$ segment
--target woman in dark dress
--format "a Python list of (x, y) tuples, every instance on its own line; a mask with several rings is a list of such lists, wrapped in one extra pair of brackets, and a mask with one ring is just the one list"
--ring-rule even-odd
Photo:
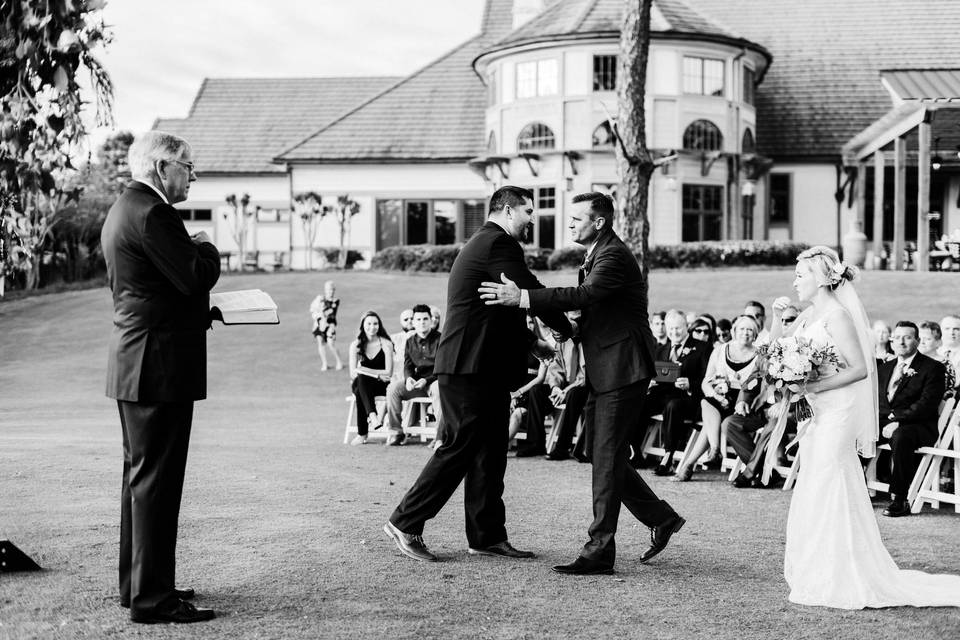
[(361, 445), (367, 441), (367, 435), (370, 428), (377, 428), (381, 425), (375, 400), (376, 396), (384, 396), (393, 368), (393, 346), (378, 314), (373, 311), (367, 311), (362, 315), (357, 338), (349, 346), (349, 361), (352, 390), (356, 400), (358, 435), (351, 441), (351, 445)]

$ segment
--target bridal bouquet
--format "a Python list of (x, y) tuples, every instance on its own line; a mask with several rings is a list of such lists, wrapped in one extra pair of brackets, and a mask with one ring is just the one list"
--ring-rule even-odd
[(758, 354), (766, 359), (765, 378), (769, 386), (769, 403), (781, 402), (786, 410), (786, 405), (792, 405), (798, 422), (806, 421), (813, 417), (813, 411), (805, 397), (807, 383), (834, 373), (845, 366), (834, 348), (827, 344), (819, 344), (799, 336), (780, 337), (774, 342), (758, 346)]

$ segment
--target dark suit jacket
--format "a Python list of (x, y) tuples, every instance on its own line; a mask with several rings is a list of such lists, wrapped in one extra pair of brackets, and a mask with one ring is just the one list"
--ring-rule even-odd
[[(526, 380), (527, 354), (531, 345), (531, 338), (526, 326), (526, 313), (522, 309), (485, 305), (477, 290), (484, 281), (499, 281), (502, 272), (522, 289), (537, 289), (543, 286), (527, 268), (520, 244), (495, 223), (487, 221), (467, 242), (457, 256), (449, 276), (446, 317), (434, 367), (435, 374), (483, 375), (488, 383), (507, 389), (516, 389)], [(572, 332), (566, 318), (560, 311), (539, 314), (547, 325), (567, 336)]]
[[(688, 336), (682, 344), (678, 356), (680, 367), (678, 377), (685, 377), (689, 379), (690, 385), (690, 396), (700, 400), (703, 396), (702, 384), (713, 348), (712, 344), (698, 340)], [(670, 359), (671, 344), (669, 341), (664, 345), (657, 346), (655, 357), (657, 361), (666, 361)]]
[(210, 327), (209, 292), (220, 276), (220, 258), (216, 247), (210, 243), (197, 244), (190, 238), (176, 209), (162, 200), (157, 193), (144, 184), (134, 181), (129, 184), (109, 212), (102, 228), (101, 241), (114, 302), (114, 327), (109, 346), (106, 393), (109, 397), (132, 402), (175, 402), (202, 399), (206, 397), (206, 330)]
[(599, 237), (584, 270), (581, 283), (575, 287), (539, 289), (528, 292), (532, 312), (581, 310), (580, 328), (587, 381), (597, 392), (604, 393), (654, 376), (654, 357), (655, 341), (649, 327), (647, 305), (647, 283), (633, 254), (612, 230)]
[[(945, 369), (944, 364), (917, 352), (910, 366), (916, 373), (911, 376), (905, 376), (901, 378), (892, 400), (888, 401), (887, 392), (890, 380), (898, 359), (878, 363), (879, 418), (881, 427), (894, 420), (902, 425), (917, 425), (929, 430), (936, 430), (937, 425), (939, 405), (945, 390)], [(892, 421), (888, 416), (892, 413), (894, 417)]]

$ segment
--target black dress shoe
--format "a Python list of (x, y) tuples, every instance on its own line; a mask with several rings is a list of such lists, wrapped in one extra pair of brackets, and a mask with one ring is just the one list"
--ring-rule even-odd
[(651, 545), (641, 556), (640, 561), (643, 563), (647, 562), (664, 550), (673, 534), (679, 531), (685, 523), (685, 519), (678, 515), (674, 516), (658, 526), (651, 528)]
[(555, 461), (559, 461), (569, 459), (570, 457), (569, 452), (556, 450), (545, 455), (547, 460)]
[(750, 487), (752, 484), (752, 478), (741, 473), (733, 480), (732, 485), (736, 488), (741, 489)]
[(210, 620), (215, 618), (215, 613), (212, 609), (198, 608), (188, 602), (178, 599), (173, 607), (149, 612), (131, 612), (131, 621), (139, 623), (149, 624), (158, 623), (192, 623)]
[(780, 474), (773, 470), (771, 473), (770, 479), (765, 485), (762, 481), (762, 476), (755, 476), (752, 481), (754, 487), (764, 489), (769, 489), (781, 487), (784, 483), (785, 479)]
[(675, 475), (671, 465), (666, 465), (660, 464), (655, 467), (654, 471), (654, 475), (661, 476), (668, 476)]
[(528, 551), (522, 551), (514, 548), (507, 540), (490, 546), (481, 548), (468, 548), (468, 554), (475, 555), (496, 556), (501, 557), (523, 559), (536, 557), (535, 553)]
[(909, 506), (905, 501), (900, 499), (892, 495), (893, 499), (887, 508), (881, 513), (885, 516), (890, 517), (900, 517), (910, 515), (911, 513)]
[(558, 573), (572, 575), (606, 575), (613, 574), (614, 570), (612, 564), (605, 563), (580, 556), (572, 563), (565, 565), (557, 565), (552, 567), (553, 571)]
[[(192, 600), (195, 596), (195, 590), (192, 588), (187, 588), (183, 589), (174, 589), (174, 596), (181, 600)], [(120, 600), (120, 605), (125, 608), (130, 608), (130, 601), (123, 599)]]

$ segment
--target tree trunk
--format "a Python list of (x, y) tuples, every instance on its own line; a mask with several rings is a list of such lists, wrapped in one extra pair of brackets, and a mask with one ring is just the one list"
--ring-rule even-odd
[(646, 73), (649, 50), (651, 6), (653, 0), (626, 0), (622, 23), (618, 75), (618, 113), (620, 143), (617, 147), (617, 158), (621, 181), (618, 191), (618, 210), (620, 214), (616, 226), (623, 240), (638, 256), (642, 270), (646, 274), (648, 267), (648, 240), (649, 236), (648, 205), (649, 184), (654, 167), (645, 139), (645, 111), (644, 106)]
[(351, 217), (349, 211), (343, 211), (341, 220), (340, 221), (340, 242), (338, 258), (338, 267), (341, 271), (346, 268), (347, 260), (347, 254), (346, 239), (350, 224)]

